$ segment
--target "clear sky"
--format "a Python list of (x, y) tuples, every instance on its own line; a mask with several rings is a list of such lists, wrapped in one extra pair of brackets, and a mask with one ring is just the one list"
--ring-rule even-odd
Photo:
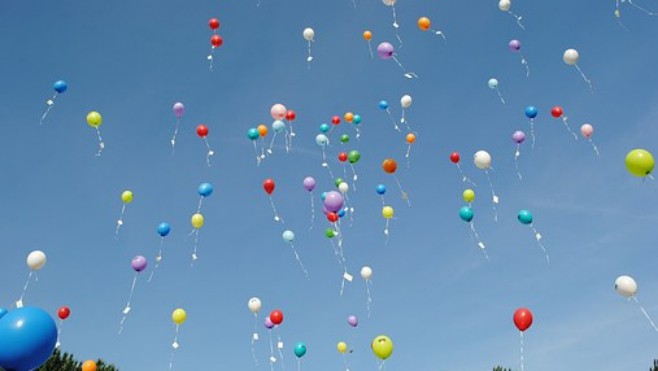
[[(127, 371), (168, 369), (174, 330), (170, 312), (178, 306), (187, 309), (188, 321), (181, 327), (174, 365), (175, 370), (268, 370), (269, 340), (261, 320), (275, 307), (286, 314), (279, 333), (285, 343), (285, 369), (296, 369), (292, 347), (301, 340), (309, 347), (301, 370), (344, 370), (336, 342), (344, 340), (355, 350), (349, 357), (353, 371), (378, 369), (368, 343), (378, 334), (387, 334), (396, 345), (387, 370), (442, 371), (489, 370), (497, 364), (520, 370), (518, 333), (511, 314), (522, 305), (533, 311), (535, 323), (525, 334), (525, 370), (642, 370), (657, 356), (658, 337), (636, 304), (617, 295), (612, 286), (617, 275), (630, 274), (639, 284), (638, 298), (649, 313), (658, 316), (656, 183), (632, 177), (624, 168), (624, 155), (635, 147), (657, 152), (658, 20), (624, 3), (621, 9), (625, 29), (614, 18), (615, 1), (513, 1), (512, 11), (523, 16), (524, 31), (511, 16), (498, 10), (497, 1), (399, 1), (396, 5), (403, 45), (400, 49), (393, 30), (391, 9), (377, 0), (308, 1), (272, 0), (210, 1), (49, 1), (5, 2), (0, 13), (3, 83), (0, 111), (0, 250), (0, 304), (10, 306), (18, 297), (29, 272), (24, 259), (35, 248), (45, 251), (49, 260), (29, 289), (24, 302), (54, 312), (64, 304), (73, 310), (62, 331), (62, 349), (82, 359), (101, 357)], [(360, 142), (345, 122), (331, 131), (328, 152), (334, 173), (343, 173), (336, 157), (339, 150), (359, 149), (358, 181), (348, 194), (356, 213), (341, 223), (348, 269), (356, 278), (339, 297), (342, 272), (323, 230), (329, 226), (320, 210), (320, 192), (334, 189), (314, 140), (321, 124), (349, 110), (362, 116)], [(246, 131), (260, 123), (271, 125), (270, 106), (280, 102), (297, 112), (293, 150), (286, 154), (280, 134), (273, 153), (258, 167)], [(491, 259), (487, 261), (470, 236), (470, 227), (458, 217), (465, 185), (448, 156), (453, 151), (461, 152), (463, 171), (477, 183), (474, 221)], [(396, 120), (401, 114), (399, 99), (406, 93), (414, 99), (406, 114), (417, 135), (408, 169), (405, 162), (406, 141), (376, 104), (387, 99)], [(197, 263), (190, 268), (190, 218), (198, 203), (197, 186), (207, 180), (216, 190), (204, 203), (205, 225), (200, 234)], [(421, 78), (408, 81), (392, 60), (371, 59), (361, 32), (373, 32), (373, 46), (388, 40), (396, 47), (399, 61)], [(472, 154), (483, 148), (493, 156), (491, 179), (500, 198), (498, 222), (494, 222), (486, 175), (472, 164)], [(562, 106), (574, 131), (589, 121), (601, 154), (598, 158), (586, 140), (573, 138), (549, 112), (553, 104)], [(138, 253), (149, 258), (149, 268), (139, 278), (123, 334), (116, 335), (132, 279), (131, 260)], [(161, 265), (152, 282), (147, 282), (160, 241), (155, 228), (162, 220), (172, 224)], [(552, 261), (548, 265), (529, 228), (516, 221), (519, 209), (530, 209)], [(264, 307), (257, 321), (261, 339), (254, 348), (260, 365), (254, 366), (250, 343), (254, 322), (246, 300), (259, 296)], [(396, 211), (386, 245), (380, 199), (374, 189), (379, 182), (388, 185), (386, 200)], [(215, 51), (214, 72), (208, 69), (210, 17), (219, 17), (224, 45)], [(389, 156), (398, 159), (398, 177), (411, 198), (411, 208), (401, 199), (393, 178), (381, 170), (381, 162)], [(97, 139), (84, 118), (91, 109), (101, 112), (105, 152), (96, 159)], [(38, 124), (55, 79), (69, 84), (42, 126)], [(567, 47), (580, 50), (579, 65), (595, 85), (592, 94), (576, 70), (561, 61)], [(301, 182), (309, 174), (317, 179), (315, 227), (310, 231), (310, 199)], [(286, 228), (296, 232), (295, 245), (310, 274), (307, 281), (281, 235)], [(174, 156), (169, 143), (176, 121), (170, 108), (178, 100), (186, 106)], [(118, 239), (113, 235), (124, 189), (135, 192)], [(277, 181), (273, 197), (286, 226), (275, 222), (262, 183), (266, 177)], [(215, 154), (212, 167), (205, 166), (205, 146), (193, 130), (205, 122)], [(372, 266), (372, 316), (367, 319), (365, 283), (358, 275), (362, 265)], [(518, 161), (523, 180), (517, 179), (511, 135), (517, 129), (528, 133)], [(535, 149), (530, 145), (526, 105), (538, 107)], [(311, 67), (306, 66), (305, 26), (316, 30)], [(419, 16), (428, 16), (448, 41), (415, 26)], [(518, 38), (530, 68), (530, 77), (507, 43)], [(486, 85), (490, 77), (498, 78), (506, 105)], [(345, 323), (351, 313), (361, 320), (356, 330)], [(658, 10), (655, 0), (637, 0), (641, 5)], [(337, 141), (342, 132), (353, 138), (346, 146)]]

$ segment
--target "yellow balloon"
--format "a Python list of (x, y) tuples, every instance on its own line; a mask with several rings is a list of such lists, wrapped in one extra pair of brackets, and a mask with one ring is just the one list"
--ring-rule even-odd
[(383, 335), (378, 336), (372, 341), (371, 346), (373, 353), (379, 358), (383, 360), (387, 359), (392, 354), (393, 350), (393, 344), (390, 338)]
[(394, 215), (394, 210), (392, 207), (388, 206), (384, 206), (382, 210), (382, 214), (384, 218), (389, 219), (391, 219)]
[(202, 214), (198, 213), (197, 213), (192, 216), (191, 221), (192, 226), (196, 229), (201, 229), (204, 223), (204, 218)]
[(99, 112), (94, 111), (92, 111), (88, 113), (86, 117), (87, 123), (91, 126), (95, 128), (97, 128), (101, 125), (102, 121), (102, 117)]
[(342, 341), (337, 344), (337, 349), (339, 353), (344, 354), (347, 350), (347, 344), (344, 342)]
[(182, 324), (186, 321), (187, 315), (185, 310), (180, 308), (174, 310), (172, 314), (172, 318), (173, 322), (177, 325), (181, 325)]
[(463, 193), (463, 198), (465, 202), (472, 202), (475, 198), (475, 192), (471, 189), (466, 189)]
[(637, 177), (644, 177), (650, 174), (653, 170), (655, 165), (655, 161), (652, 155), (649, 151), (642, 149), (634, 149), (627, 154), (625, 161), (627, 169), (631, 174)]
[(122, 201), (127, 204), (132, 202), (133, 200), (133, 193), (129, 190), (127, 190), (123, 192), (121, 196)]

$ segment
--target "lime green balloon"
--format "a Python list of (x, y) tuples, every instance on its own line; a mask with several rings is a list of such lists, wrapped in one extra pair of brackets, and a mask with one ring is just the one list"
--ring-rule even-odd
[(348, 159), (351, 164), (357, 163), (360, 159), (361, 157), (361, 155), (358, 151), (354, 150), (353, 150), (348, 153)]
[(463, 198), (465, 202), (470, 202), (474, 201), (475, 197), (475, 192), (471, 189), (466, 189), (463, 193)]
[(646, 150), (642, 149), (634, 149), (627, 154), (625, 161), (627, 170), (633, 175), (637, 177), (645, 177), (651, 173), (655, 165), (655, 161), (651, 153)]
[(350, 139), (348, 135), (347, 134), (343, 134), (340, 138), (340, 140), (342, 143), (346, 143), (349, 142), (349, 138)]
[(342, 183), (345, 181), (341, 178), (336, 178), (335, 182), (335, 186), (337, 187)]
[(373, 353), (379, 358), (383, 360), (387, 359), (392, 354), (393, 350), (393, 344), (390, 338), (384, 335), (377, 336), (372, 342), (371, 346)]
[(327, 228), (325, 231), (325, 235), (327, 238), (331, 238), (335, 237), (335, 231), (331, 228)]

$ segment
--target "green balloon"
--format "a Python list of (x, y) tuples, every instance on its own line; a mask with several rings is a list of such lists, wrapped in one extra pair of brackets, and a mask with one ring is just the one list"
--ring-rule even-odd
[(360, 160), (361, 156), (359, 152), (355, 150), (353, 150), (348, 153), (348, 159), (351, 164), (357, 163)]
[(341, 178), (336, 178), (335, 182), (335, 186), (338, 187), (344, 180)]
[(655, 161), (651, 153), (646, 150), (642, 149), (634, 149), (627, 154), (625, 161), (627, 169), (631, 174), (637, 177), (645, 177), (651, 173), (655, 165)]
[(327, 228), (325, 231), (325, 235), (327, 238), (331, 238), (335, 237), (335, 231), (331, 228)]
[(340, 140), (342, 143), (346, 143), (349, 142), (349, 138), (350, 139), (348, 135), (347, 134), (343, 134), (340, 138)]

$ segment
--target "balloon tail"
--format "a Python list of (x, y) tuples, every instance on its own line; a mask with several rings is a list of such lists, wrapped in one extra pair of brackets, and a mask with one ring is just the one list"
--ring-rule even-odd
[(155, 273), (155, 272), (158, 268), (162, 259), (162, 252), (164, 240), (164, 237), (161, 237), (160, 245), (159, 249), (158, 254), (155, 259), (156, 260), (156, 264), (154, 268), (151, 272), (151, 273), (147, 282), (149, 282), (150, 283)]
[[(252, 335), (251, 344), (251, 349), (252, 357), (255, 366), (258, 366), (259, 364), (255, 349), (255, 342), (259, 340), (259, 336), (257, 331), (256, 328), (256, 323), (254, 320), (254, 331)], [(255, 319), (257, 318), (257, 314), (255, 314)]]
[(300, 268), (303, 272), (307, 279), (309, 279), (309, 275), (307, 270), (302, 262), (297, 250), (292, 241), (291, 240), (290, 245), (292, 250), (294, 254), (296, 260)]
[(322, 152), (323, 158), (322, 167), (328, 168), (327, 169), (328, 171), (331, 179), (333, 180), (335, 179), (332, 171), (330, 166), (329, 165), (326, 157), (326, 153), (325, 146), (322, 146), (322, 148), (323, 154)]
[(278, 330), (278, 325), (274, 328), (277, 332), (277, 348), (279, 356), (279, 358), (281, 361), (282, 365), (282, 369), (286, 370), (285, 369), (285, 364), (283, 351), (284, 345)]
[(404, 67), (399, 61), (396, 57), (397, 56), (393, 55), (392, 58), (398, 65), (402, 70), (404, 73), (404, 77), (408, 79), (412, 79), (416, 78), (417, 79), (419, 78), (416, 74), (412, 72), (408, 72)]
[(344, 292), (345, 282), (352, 282), (353, 280), (353, 276), (348, 273), (346, 269), (347, 268), (343, 268), (345, 269), (343, 274), (342, 277), (341, 288), (340, 292), (340, 296), (342, 296), (343, 292)]
[(352, 171), (352, 177), (354, 190), (356, 193), (357, 188), (357, 184), (356, 183), (358, 179), (358, 176), (352, 163), (350, 163), (350, 167)]
[(474, 238), (476, 239), (478, 247), (480, 248), (484, 255), (487, 260), (489, 260), (488, 254), (487, 254), (485, 245), (481, 240), (476, 230), (473, 222), (470, 222), (470, 227)]
[(385, 206), (386, 204), (384, 195), (381, 195), (381, 197), (382, 205)]
[(485, 172), (490, 188), (492, 195), (492, 205), (494, 216), (494, 221), (498, 222), (497, 221), (498, 217), (496, 206), (499, 202), (499, 198), (496, 194), (488, 170), (485, 170)]
[(459, 163), (456, 163), (456, 167), (457, 167), (462, 177), (462, 182), (467, 182), (474, 186), (475, 187), (477, 187), (477, 185), (467, 177), (465, 175)]
[(124, 203), (122, 207), (122, 208), (119, 219), (118, 218), (116, 227), (115, 232), (115, 239), (118, 239), (119, 231), (121, 227), (123, 224), (123, 218), (126, 208), (126, 204)]
[(524, 356), (523, 337), (523, 332), (521, 331), (519, 331), (520, 335), (520, 359), (521, 371), (524, 371)]
[(179, 344), (177, 341), (178, 334), (179, 330), (179, 325), (176, 325), (175, 336), (172, 345), (172, 350), (171, 352), (169, 366), (169, 370), (172, 370), (173, 368), (173, 363), (175, 351), (179, 348)]
[(46, 101), (46, 103), (48, 106), (42, 117), (41, 116), (40, 124), (43, 125), (43, 123), (49, 113), (53, 107), (54, 106), (57, 95), (57, 93), (55, 93), (51, 98)]
[(271, 141), (268, 150), (267, 148), (267, 153), (270, 154), (274, 153), (273, 152), (272, 150), (277, 134), (277, 132), (275, 131)]
[(274, 369), (274, 364), (277, 360), (274, 356), (274, 351), (272, 335), (272, 331), (270, 329), (269, 333), (270, 347), (270, 357), (269, 359), (271, 371), (275, 370)]
[(34, 273), (35, 272), (31, 271), (30, 272), (26, 281), (24, 285), (22, 293), (20, 297), (16, 303), (16, 308), (22, 308), (23, 306), (23, 300), (28, 288), (29, 284)]
[[(259, 166), (261, 162), (261, 156), (258, 152), (257, 146), (255, 141), (253, 141), (254, 152), (256, 156), (257, 164), (257, 166)], [(264, 156), (264, 155), (265, 154), (261, 155)]]
[(199, 229), (195, 229), (194, 232), (195, 237), (194, 238), (194, 244), (192, 256), (192, 261), (191, 265), (193, 265), (196, 260), (198, 259), (197, 252), (197, 246), (199, 237), (199, 233), (200, 233)]
[(521, 22), (522, 20), (522, 16), (519, 16), (510, 11), (507, 11), (508, 15), (509, 14), (516, 19), (517, 23), (517, 24), (521, 29), (525, 30), (525, 28)]
[(215, 47), (213, 46), (212, 45), (210, 52), (210, 53), (207, 57), (208, 62), (209, 60), (209, 69), (212, 73), (213, 70), (214, 54)]
[(444, 42), (447, 43), (447, 40), (445, 34), (444, 35), (443, 31), (439, 30), (430, 29), (430, 31), (434, 32), (436, 35), (441, 36)]
[(270, 201), (271, 207), (273, 211), (274, 215), (274, 219), (276, 222), (280, 222), (283, 224), (285, 224), (283, 220), (281, 219), (277, 213), (274, 202), (272, 197), (270, 195)]
[(547, 264), (550, 264), (550, 260), (549, 256), (545, 247), (541, 241), (542, 237), (542, 235), (538, 232), (537, 231), (531, 223), (530, 226), (535, 236), (535, 238), (539, 246), (545, 254), (546, 260), (547, 260)]
[(658, 13), (654, 12), (652, 12), (640, 6), (635, 4), (632, 0), (626, 0), (630, 5), (650, 16), (654, 16), (658, 15)]
[(656, 332), (658, 332), (658, 328), (653, 320), (649, 315), (642, 305), (641, 305), (638, 300), (634, 295), (633, 297), (634, 301), (637, 303), (640, 309), (651, 325)]
[(131, 310), (131, 303), (136, 284), (137, 280), (138, 274), (136, 273), (133, 279), (128, 299), (127, 303), (125, 307), (122, 312), (123, 316), (120, 322), (120, 325), (119, 334), (121, 334), (123, 330), (123, 326), (125, 321), (126, 320), (128, 315)]
[(215, 155), (214, 154), (214, 152), (211, 148), (209, 143), (207, 139), (208, 138), (204, 136), (204, 140), (207, 148), (208, 149), (206, 161), (207, 162), (207, 166), (211, 166), (211, 156)]
[(568, 123), (568, 119), (565, 115), (562, 119), (564, 125), (568, 131), (574, 138), (577, 142), (578, 139), (578, 136), (572, 131)]
[(588, 85), (590, 89), (591, 93), (594, 93), (593, 85), (591, 81), (583, 72), (577, 64), (575, 64), (575, 67), (580, 74), (583, 79)]
[(180, 120), (181, 119), (177, 119), (177, 120), (174, 133), (170, 141), (172, 148), (172, 154), (176, 153), (175, 152), (175, 148), (176, 138), (179, 130)]
[(313, 59), (311, 48), (311, 41), (308, 41), (308, 55), (307, 59), (308, 69), (310, 69), (310, 63)]
[(518, 176), (519, 180), (522, 180), (522, 176), (519, 169), (518, 163), (518, 159), (520, 156), (520, 144), (517, 143), (517, 147), (514, 158), (516, 171)]
[(409, 207), (411, 207), (410, 199), (409, 198), (408, 193), (404, 191), (398, 178), (397, 175), (394, 175), (395, 180), (399, 189), (401, 193), (401, 198), (406, 201)]
[(411, 167), (410, 166), (410, 158), (411, 144), (409, 144), (407, 148), (407, 150), (405, 156), (407, 164), (407, 168)]
[(506, 103), (499, 89), (497, 88), (495, 89), (502, 104), (506, 104)]
[(599, 149), (598, 148), (595, 144), (591, 139), (589, 139), (589, 143), (592, 145), (593, 149), (597, 156), (598, 157), (600, 157)]
[(63, 321), (64, 320), (60, 319), (57, 333), (57, 339), (55, 347), (58, 348), (61, 346), (60, 340), (61, 336), (61, 333), (63, 325)]
[(529, 77), (530, 73), (530, 70), (528, 62), (526, 58), (521, 53), (521, 64), (525, 67), (526, 71), (526, 77)]
[(367, 299), (366, 303), (367, 313), (367, 317), (370, 318), (371, 316), (372, 297), (371, 296), (370, 285), (372, 284), (370, 280), (366, 280), (366, 289)]
[(100, 129), (98, 128), (96, 128), (97, 136), (99, 144), (99, 146), (98, 150), (96, 154), (96, 157), (100, 157), (104, 149), (105, 145), (103, 141), (101, 136)]
[(393, 118), (391, 113), (389, 109), (390, 108), (386, 108), (386, 111), (390, 119), (394, 126), (394, 128), (395, 130), (400, 132), (401, 131), (397, 124)]
[(354, 8), (356, 9), (357, 7), (356, 0), (352, 0)]
[(530, 124), (532, 143), (532, 149), (534, 149), (536, 140), (534, 125), (534, 119), (531, 118), (530, 120)]
[(314, 226), (315, 214), (314, 197), (311, 191), (310, 195), (311, 209), (311, 224), (309, 228), (309, 230), (312, 230)]
[(369, 39), (368, 42), (368, 44), (369, 52), (372, 60), (374, 57), (373, 50), (371, 41)]
[(399, 25), (397, 21), (397, 15), (396, 10), (394, 5), (390, 6), (392, 7), (393, 27), (397, 30), (399, 27)]

